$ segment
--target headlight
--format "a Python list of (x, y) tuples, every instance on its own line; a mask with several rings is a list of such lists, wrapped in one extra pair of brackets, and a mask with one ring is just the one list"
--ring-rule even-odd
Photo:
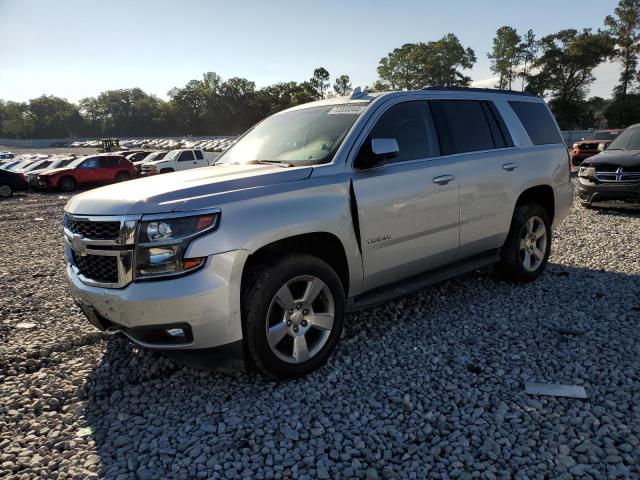
[(581, 166), (579, 169), (578, 174), (579, 177), (594, 179), (595, 177), (595, 168), (593, 167), (585, 167)]
[(573, 145), (573, 149), (575, 149), (579, 148), (579, 143), (574, 143)]
[(189, 258), (183, 258), (189, 244), (194, 238), (216, 229), (220, 219), (220, 212), (216, 210), (187, 216), (181, 215), (168, 215), (163, 218), (159, 216), (142, 221), (138, 228), (135, 257), (135, 275), (137, 279), (180, 274), (197, 269), (205, 263), (207, 257)]

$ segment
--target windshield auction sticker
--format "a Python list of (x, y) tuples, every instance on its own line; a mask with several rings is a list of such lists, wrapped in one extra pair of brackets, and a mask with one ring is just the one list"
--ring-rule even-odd
[(329, 110), (328, 114), (332, 115), (333, 114), (354, 114), (356, 115), (362, 113), (366, 107), (366, 105), (340, 105), (334, 107), (330, 110)]

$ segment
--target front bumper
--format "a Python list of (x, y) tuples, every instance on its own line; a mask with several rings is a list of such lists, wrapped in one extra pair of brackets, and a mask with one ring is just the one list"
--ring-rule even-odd
[[(72, 296), (93, 325), (100, 329), (120, 330), (132, 340), (143, 347), (165, 349), (200, 349), (217, 347), (242, 340), (242, 333), (240, 315), (240, 297), (241, 265), (246, 257), (246, 252), (239, 250), (210, 256), (204, 268), (187, 276), (156, 281), (134, 282), (121, 289), (103, 288), (84, 284), (71, 267), (67, 266), (66, 274)], [(167, 336), (167, 330), (182, 328), (186, 335), (178, 339)]]
[(615, 200), (623, 200), (640, 201), (640, 183), (605, 183), (597, 182), (579, 177), (578, 180), (578, 194), (580, 201), (583, 205), (589, 205), (595, 202)]

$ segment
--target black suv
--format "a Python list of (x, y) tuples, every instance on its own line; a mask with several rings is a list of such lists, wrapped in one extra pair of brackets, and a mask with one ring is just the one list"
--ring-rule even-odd
[(578, 174), (578, 192), (582, 205), (589, 207), (595, 202), (616, 200), (627, 201), (640, 201), (640, 124), (635, 124), (625, 129), (616, 139), (612, 141), (607, 150), (586, 160), (581, 164)]

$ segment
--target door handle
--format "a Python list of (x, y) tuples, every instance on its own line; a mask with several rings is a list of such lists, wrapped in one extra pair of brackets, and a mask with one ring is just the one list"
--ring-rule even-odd
[(433, 183), (441, 185), (445, 185), (454, 180), (456, 178), (452, 175), (441, 175), (443, 176), (434, 177), (433, 179)]
[(507, 164), (503, 164), (502, 167), (505, 171), (513, 171), (518, 168), (518, 165), (515, 163), (505, 163)]

